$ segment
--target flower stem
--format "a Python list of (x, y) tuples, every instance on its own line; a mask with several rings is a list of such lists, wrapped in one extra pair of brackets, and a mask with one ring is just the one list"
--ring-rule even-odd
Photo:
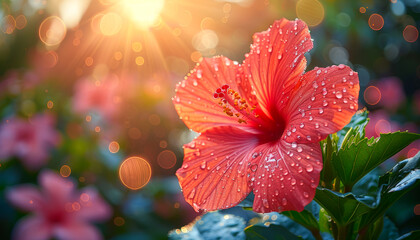
[(321, 236), (319, 231), (315, 229), (311, 229), (313, 230), (310, 230), (312, 234), (316, 240), (323, 240), (322, 236)]
[(345, 240), (346, 238), (347, 233), (347, 229), (346, 226), (342, 226), (338, 225), (337, 224), (338, 230), (337, 240)]

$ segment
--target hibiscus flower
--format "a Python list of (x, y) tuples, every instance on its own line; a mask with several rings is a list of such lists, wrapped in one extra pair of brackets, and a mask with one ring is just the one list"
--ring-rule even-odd
[(105, 220), (109, 218), (111, 214), (111, 210), (109, 206), (99, 195), (95, 190), (86, 188), (80, 192), (76, 192), (72, 182), (64, 179), (55, 173), (48, 171), (43, 171), (39, 176), (39, 183), (41, 186), (41, 191), (35, 187), (30, 185), (24, 185), (13, 188), (7, 191), (6, 196), (11, 203), (22, 210), (33, 212), (34, 214), (23, 219), (16, 225), (13, 234), (13, 239), (22, 240), (36, 239), (40, 240), (53, 238), (71, 240), (80, 240), (84, 239), (88, 240), (102, 239), (101, 235), (96, 228), (89, 224), (90, 221), (96, 221)]
[(255, 195), (253, 209), (257, 212), (285, 211), (292, 210), (300, 211), (313, 199), (322, 167), (322, 156), (319, 141), (344, 127), (358, 108), (358, 98), (359, 86), (358, 75), (348, 67), (343, 65), (315, 69), (304, 73), (307, 64), (304, 54), (314, 47), (306, 23), (300, 20), (292, 21), (283, 19), (276, 22), (266, 31), (253, 35), (254, 42), (243, 63), (239, 64), (224, 57), (203, 59), (185, 79), (177, 85), (173, 102), (180, 117), (189, 128), (200, 133), (199, 137), (184, 146), (184, 162), (177, 174), (185, 199), (197, 210), (212, 210), (229, 208), (239, 203), (252, 191)]
[(0, 125), (0, 161), (14, 156), (18, 157), (26, 168), (33, 170), (37, 169), (46, 164), (49, 157), (49, 150), (58, 144), (60, 139), (59, 133), (54, 129), (55, 119), (50, 115), (44, 114), (40, 114), (33, 117), (28, 121), (14, 117), (5, 122)]

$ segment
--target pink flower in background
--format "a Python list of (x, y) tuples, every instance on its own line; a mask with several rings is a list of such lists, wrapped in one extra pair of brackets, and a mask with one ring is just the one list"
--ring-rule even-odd
[(8, 190), (6, 194), (7, 199), (15, 206), (22, 210), (32, 212), (33, 214), (24, 218), (14, 227), (13, 238), (17, 240), (29, 240), (33, 239), (40, 240), (45, 240), (53, 238), (71, 240), (90, 240), (103, 239), (100, 233), (95, 227), (90, 224), (91, 221), (100, 221), (108, 219), (111, 215), (111, 208), (99, 195), (94, 189), (84, 189), (79, 192), (75, 191), (73, 183), (50, 171), (44, 171), (40, 173), (38, 180), (41, 190), (31, 185), (22, 185)]
[(4, 160), (13, 156), (17, 157), (22, 161), (23, 165), (29, 169), (37, 169), (46, 164), (49, 156), (49, 150), (58, 144), (60, 139), (58, 132), (54, 129), (55, 119), (50, 115), (43, 114), (45, 115), (37, 115), (27, 120), (20, 119), (15, 117), (7, 120), (0, 125), (0, 160)]
[(315, 69), (305, 73), (306, 59), (303, 55), (313, 47), (308, 28), (302, 20), (290, 21), (283, 19), (275, 22), (267, 31), (254, 34), (254, 42), (242, 65), (224, 57), (206, 58), (176, 87), (176, 95), (173, 99), (176, 111), (187, 126), (202, 135), (184, 146), (184, 165), (176, 172), (186, 201), (192, 205), (196, 211), (203, 209), (208, 211), (229, 208), (239, 203), (252, 191), (255, 195), (253, 210), (257, 212), (286, 211), (290, 210), (301, 211), (313, 198), (318, 185), (322, 166), (322, 155), (319, 141), (345, 126), (357, 110), (359, 89), (358, 75), (347, 66), (343, 65)]
[(376, 85), (380, 91), (382, 96), (378, 104), (379, 105), (391, 110), (395, 110), (400, 106), (403, 101), (405, 101), (405, 94), (400, 79), (399, 79), (395, 77), (388, 77), (390, 78), (385, 78), (380, 80)]
[(374, 112), (370, 112), (368, 116), (369, 120), (369, 122), (366, 127), (365, 130), (366, 134), (365, 134), (367, 138), (376, 137), (374, 138), (379, 137), (381, 133), (387, 133), (394, 132), (400, 130), (400, 125), (396, 122), (392, 121), (387, 113), (383, 110), (378, 110)]
[(75, 89), (75, 94), (73, 98), (73, 107), (74, 111), (80, 114), (88, 114), (92, 112), (100, 114), (103, 117), (109, 120), (114, 118), (119, 108), (119, 101), (118, 90), (119, 82), (117, 77), (111, 75), (101, 81), (94, 81), (91, 79), (86, 78), (81, 80), (76, 84)]

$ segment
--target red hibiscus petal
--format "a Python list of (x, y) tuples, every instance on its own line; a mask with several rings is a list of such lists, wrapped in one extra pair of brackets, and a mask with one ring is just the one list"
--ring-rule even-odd
[(292, 144), (282, 141), (277, 144), (273, 145), (266, 144), (256, 148), (261, 154), (256, 176), (258, 176), (252, 184), (253, 186), (255, 197), (253, 206), (253, 210), (257, 212), (263, 213), (275, 211), (287, 211), (291, 210), (298, 211), (302, 211), (307, 204), (311, 202), (315, 194), (316, 187), (318, 186), (320, 175), (322, 168), (322, 155), (319, 143), (299, 144)]
[(286, 109), (288, 122), (288, 125), (285, 130), (283, 136), (287, 142), (308, 142), (319, 141), (323, 139), (329, 134), (336, 132), (346, 125), (357, 110), (358, 106), (359, 82), (357, 73), (352, 71), (349, 67), (342, 65), (325, 68), (317, 68), (306, 73), (301, 79), (301, 83), (292, 94), (294, 97)]
[(211, 127), (223, 125), (239, 125), (238, 119), (227, 115), (219, 104), (220, 99), (215, 99), (214, 96), (216, 90), (226, 84), (231, 88), (242, 93), (243, 89), (237, 85), (241, 77), (240, 66), (236, 63), (224, 57), (204, 58), (185, 79), (176, 86), (176, 95), (173, 99), (176, 110), (181, 118), (189, 128), (197, 132), (202, 132)]
[(251, 162), (253, 150), (258, 143), (256, 138), (252, 134), (235, 127), (218, 127), (207, 130), (196, 139), (188, 144), (184, 145), (184, 162), (182, 167), (176, 171), (186, 201), (193, 206), (196, 211), (202, 209), (208, 211), (232, 207), (241, 201), (248, 195), (251, 190), (249, 186), (247, 175), (252, 173), (248, 170)]
[(257, 33), (253, 36), (254, 42), (251, 46), (251, 50), (249, 54), (242, 65), (244, 70), (246, 81), (250, 81), (259, 103), (262, 110), (266, 115), (270, 116), (269, 112), (273, 113), (273, 109), (281, 109), (288, 99), (288, 94), (295, 86), (306, 67), (306, 60), (303, 54), (312, 49), (313, 45), (307, 25), (302, 20), (290, 21), (283, 19), (274, 22), (273, 26), (266, 31)]

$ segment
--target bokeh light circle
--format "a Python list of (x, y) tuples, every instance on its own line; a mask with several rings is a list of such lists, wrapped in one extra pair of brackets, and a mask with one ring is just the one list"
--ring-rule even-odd
[(165, 169), (169, 169), (173, 167), (175, 165), (177, 160), (176, 157), (175, 153), (169, 150), (165, 150), (158, 154), (157, 160), (159, 165), (159, 166)]
[(378, 14), (375, 13), (370, 16), (368, 22), (371, 29), (377, 31), (381, 29), (384, 25), (384, 20), (382, 16)]
[(119, 151), (120, 147), (118, 142), (114, 141), (113, 141), (109, 144), (109, 148), (108, 146), (110, 152), (113, 153), (117, 153)]
[(63, 177), (69, 177), (71, 173), (71, 168), (67, 165), (63, 165), (60, 169), (60, 175)]
[(119, 14), (112, 12), (108, 12), (110, 13), (107, 13), (101, 18), (99, 26), (101, 33), (106, 36), (111, 36), (116, 34), (121, 30), (122, 24), (122, 19)]
[(64, 23), (59, 17), (55, 16), (51, 16), (45, 19), (44, 19), (39, 28), (39, 37), (42, 42), (46, 45), (48, 46), (52, 46), (60, 44), (62, 42), (66, 35), (67, 29)]
[(377, 87), (373, 86), (369, 86), (364, 92), (364, 98), (366, 103), (370, 105), (376, 105), (381, 99), (381, 93), (379, 89)]
[(128, 158), (121, 163), (119, 170), (119, 176), (122, 183), (124, 185), (128, 188), (133, 190), (137, 190), (145, 186), (149, 181), (151, 177), (152, 173), (150, 164), (144, 159), (140, 157), (134, 156)]
[(298, 17), (299, 18), (306, 22), (307, 26), (316, 26), (320, 24), (323, 21), (325, 12), (324, 9), (323, 5), (317, 0), (299, 0), (296, 5), (296, 13)]
[(418, 38), (419, 33), (417, 28), (416, 27), (411, 25), (407, 25), (404, 30), (403, 32), (403, 36), (406, 41), (409, 42), (415, 42)]
[(16, 27), (16, 21), (14, 17), (10, 15), (8, 15), (4, 17), (0, 23), (1, 31), (7, 34), (12, 34)]

